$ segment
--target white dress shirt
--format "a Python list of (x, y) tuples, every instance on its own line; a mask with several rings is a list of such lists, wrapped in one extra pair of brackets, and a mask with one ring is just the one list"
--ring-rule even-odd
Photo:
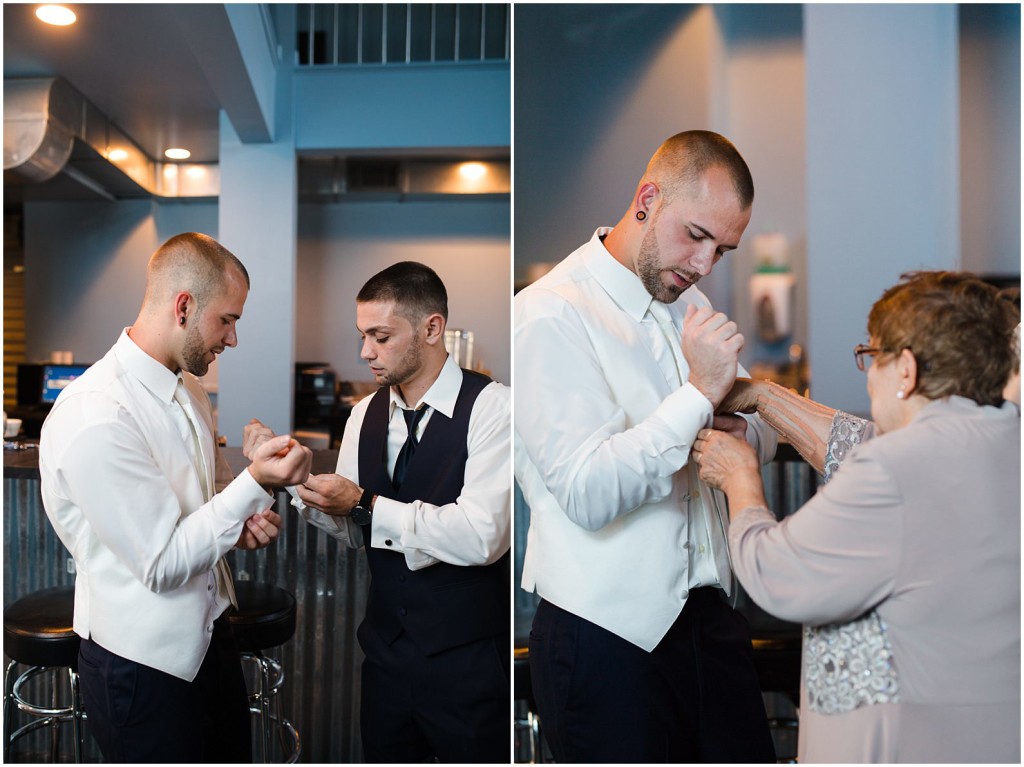
[[(271, 506), (273, 500), (246, 470), (233, 480), (228, 465), (216, 449), (210, 401), (198, 380), (189, 374), (177, 375), (140, 349), (125, 330), (106, 356), (63, 390), (42, 428), (39, 458), (43, 506), (61, 541), (72, 554), (76, 567), (74, 631), (116, 654), (189, 681), (195, 678), (210, 642), (214, 621), (230, 604), (225, 590), (219, 589), (215, 566), (222, 556), (236, 545), (246, 518)], [(181, 380), (193, 413), (187, 414), (174, 396)], [(207, 501), (203, 485), (220, 491)], [(203, 455), (198, 461), (193, 457), (197, 438)]]
[[(711, 425), (713, 410), (707, 398), (687, 381), (689, 369), (680, 347), (685, 304), (710, 305), (701, 291), (690, 287), (674, 305), (655, 304), (638, 277), (612, 257), (599, 238), (612, 230), (603, 227), (585, 244), (538, 281), (520, 292), (515, 298), (515, 474), (531, 513), (521, 587), (650, 651), (658, 644), (680, 613), (691, 588), (717, 585), (731, 592), (727, 539), (728, 518), (724, 497), (696, 480), (696, 468), (688, 466), (689, 452), (698, 431)], [(757, 418), (748, 418), (747, 439), (759, 450), (763, 462), (775, 455), (776, 435)]]
[[(417, 500), (407, 504), (379, 495), (374, 506), (370, 546), (403, 553), (409, 570), (419, 570), (440, 561), (463, 566), (492, 564), (510, 548), (511, 495), (510, 480), (511, 471), (509, 446), (511, 421), (509, 388), (493, 381), (481, 391), (472, 407), (467, 436), (468, 452), (463, 489), (455, 503), (439, 506)], [(435, 410), (452, 417), (462, 383), (462, 370), (449, 355), (438, 377), (420, 401), (430, 409), (420, 420), (417, 437), (423, 434)], [(366, 397), (355, 406), (347, 422), (336, 472), (359, 485), (358, 461), (360, 432), (371, 397)], [(362, 545), (362, 529), (347, 516), (332, 516), (307, 508), (297, 497), (293, 502), (305, 519), (353, 548)], [(412, 406), (403, 401), (396, 387), (390, 387), (388, 446), (388, 472), (392, 474), (398, 454), (408, 435), (408, 428), (400, 410)]]

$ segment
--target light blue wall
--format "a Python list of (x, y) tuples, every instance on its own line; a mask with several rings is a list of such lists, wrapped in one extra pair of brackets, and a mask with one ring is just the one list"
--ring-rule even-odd
[(809, 354), (813, 367), (811, 394), (817, 400), (858, 414), (870, 411), (864, 378), (853, 365), (852, 347), (866, 340), (866, 318), (871, 304), (907, 270), (959, 267), (958, 82), (957, 12), (954, 5), (806, 5), (805, 10), (805, 47), (807, 75), (807, 152), (808, 290), (810, 319)]
[(294, 78), (296, 114), (303, 117), (297, 121), (295, 141), (297, 150), (338, 149), (382, 149), (476, 147), (508, 147), (510, 139), (510, 69), (507, 64), (488, 65), (373, 68), (369, 67), (297, 71)]
[[(757, 191), (751, 223), (740, 246), (702, 285), (717, 306), (736, 318), (749, 341), (741, 356), (746, 364), (780, 350), (757, 343), (748, 296), (752, 236), (777, 229), (789, 238), (797, 284), (795, 337), (808, 350), (814, 395), (833, 405), (863, 411), (868, 407), (863, 380), (853, 366), (849, 348), (863, 339), (867, 309), (904, 269), (949, 267), (1020, 274), (1020, 23), (1018, 6), (896, 5), (579, 5), (515, 7), (515, 277), (522, 282), (532, 262), (560, 260), (590, 236), (594, 227), (618, 220), (648, 156), (660, 140), (679, 129), (702, 127), (721, 131), (735, 141), (753, 171)], [(959, 91), (960, 70), (969, 83)]]
[(26, 358), (30, 361), (46, 360), (53, 350), (71, 350), (76, 360), (90, 363), (99, 360), (116, 340), (121, 330), (134, 322), (140, 307), (145, 285), (145, 270), (150, 256), (167, 238), (184, 231), (199, 231), (217, 238), (217, 204), (212, 202), (162, 203), (140, 200), (112, 202), (26, 202), (24, 208), (24, 234), (26, 311)]
[(623, 215), (651, 154), (665, 138), (683, 129), (711, 127), (710, 75), (702, 55), (709, 44), (703, 35), (693, 35), (696, 46), (688, 46), (684, 27), (696, 24), (697, 6), (659, 5), (516, 5), (515, 9), (514, 46), (515, 60), (515, 160), (514, 164), (515, 280), (525, 280), (530, 262), (557, 262), (591, 237), (597, 226), (612, 225)]
[[(590, 237), (597, 226), (614, 224), (620, 218), (653, 151), (666, 138), (682, 130), (709, 129), (723, 133), (735, 143), (752, 170), (756, 191), (751, 222), (738, 250), (728, 255), (700, 285), (715, 307), (738, 320), (748, 341), (740, 359), (746, 364), (760, 359), (786, 357), (788, 344), (762, 345), (754, 332), (747, 281), (755, 266), (751, 243), (757, 233), (781, 231), (791, 239), (796, 275), (802, 279), (805, 258), (802, 21), (799, 5), (636, 5), (582, 5), (520, 6), (515, 8), (515, 275), (518, 283), (526, 280), (530, 263), (558, 261)], [(797, 296), (797, 338), (802, 343), (806, 318), (802, 296)]]
[(359, 359), (359, 337), (355, 327), (355, 297), (362, 285), (374, 274), (398, 261), (413, 260), (427, 264), (439, 274), (449, 294), (449, 328), (472, 330), (475, 336), (475, 356), (497, 380), (506, 384), (511, 382), (509, 317), (511, 304), (509, 227), (511, 207), (507, 201), (436, 201), (428, 202), (376, 202), (299, 206), (297, 361), (328, 361), (342, 380), (372, 382), (365, 363)]

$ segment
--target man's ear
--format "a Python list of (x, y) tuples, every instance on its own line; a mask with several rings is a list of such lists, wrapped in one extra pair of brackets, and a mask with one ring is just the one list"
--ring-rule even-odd
[(187, 318), (189, 311), (194, 305), (194, 300), (190, 293), (186, 291), (181, 291), (175, 296), (174, 303), (174, 325), (182, 325), (186, 324), (182, 320)]
[(425, 335), (425, 341), (429, 344), (443, 343), (444, 333), (446, 325), (446, 320), (442, 314), (438, 313), (434, 313), (427, 316), (424, 321)]

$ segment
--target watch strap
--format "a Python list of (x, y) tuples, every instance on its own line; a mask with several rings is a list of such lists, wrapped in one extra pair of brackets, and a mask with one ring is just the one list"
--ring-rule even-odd
[(375, 494), (368, 488), (363, 490), (362, 494), (357, 505), (361, 506), (369, 510), (372, 510), (372, 503)]

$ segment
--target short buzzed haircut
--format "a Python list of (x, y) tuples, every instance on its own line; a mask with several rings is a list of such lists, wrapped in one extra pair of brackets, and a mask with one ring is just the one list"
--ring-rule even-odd
[(447, 291), (442, 281), (432, 269), (418, 262), (406, 261), (394, 264), (370, 278), (358, 293), (356, 300), (360, 303), (394, 301), (398, 313), (413, 322), (417, 322), (429, 314), (439, 313), (448, 321)]
[(679, 133), (665, 140), (652, 157), (645, 172), (645, 177), (656, 182), (669, 202), (682, 192), (693, 190), (706, 171), (714, 166), (722, 167), (729, 175), (743, 211), (752, 205), (754, 197), (753, 179), (746, 163), (734, 145), (721, 134), (703, 130), (692, 130)]
[(250, 282), (248, 272), (240, 260), (213, 238), (201, 233), (187, 232), (172, 237), (159, 247), (150, 259), (147, 270), (146, 303), (159, 299), (161, 294), (172, 294), (182, 290), (189, 292), (197, 302), (197, 311), (202, 312), (212, 296), (224, 289), (228, 270), (235, 267), (242, 276), (248, 289)]

